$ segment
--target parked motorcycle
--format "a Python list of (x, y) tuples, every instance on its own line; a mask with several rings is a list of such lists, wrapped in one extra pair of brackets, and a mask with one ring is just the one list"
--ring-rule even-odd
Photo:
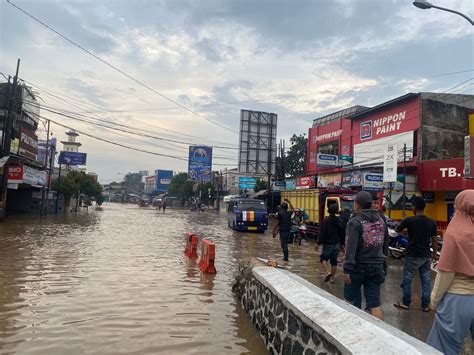
[(395, 227), (397, 226), (393, 226), (388, 228), (390, 240), (389, 238), (389, 252), (392, 257), (396, 259), (400, 259), (404, 257), (406, 252), (406, 247), (408, 243), (408, 239), (406, 238), (402, 235), (396, 232)]

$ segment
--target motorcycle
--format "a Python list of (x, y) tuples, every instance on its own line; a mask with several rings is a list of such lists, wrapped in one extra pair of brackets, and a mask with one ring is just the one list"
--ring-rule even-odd
[(303, 239), (307, 240), (307, 228), (305, 224), (293, 224), (290, 231), (290, 243), (295, 244), (301, 245)]
[(406, 249), (408, 242), (407, 238), (406, 238), (402, 235), (396, 232), (395, 227), (396, 226), (393, 226), (388, 228), (389, 234), (389, 252), (392, 257), (396, 259), (400, 259), (404, 257), (406, 252)]

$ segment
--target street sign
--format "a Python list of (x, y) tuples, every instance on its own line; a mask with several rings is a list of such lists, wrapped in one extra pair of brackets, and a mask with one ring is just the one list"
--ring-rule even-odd
[(61, 150), (58, 161), (59, 164), (68, 165), (86, 165), (87, 154), (85, 153), (63, 151), (62, 151)]
[(336, 155), (326, 154), (318, 153), (317, 156), (317, 166), (321, 166), (336, 167), (338, 166), (338, 156)]
[(383, 174), (383, 182), (397, 182), (397, 163), (398, 151), (397, 144), (390, 144), (385, 146), (384, 152), (384, 156), (383, 167), (384, 165)]

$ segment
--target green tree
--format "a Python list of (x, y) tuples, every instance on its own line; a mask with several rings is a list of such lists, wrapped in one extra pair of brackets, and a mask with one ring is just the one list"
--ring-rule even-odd
[(267, 182), (264, 180), (260, 178), (258, 178), (255, 185), (254, 190), (254, 192), (257, 192), (268, 189), (267, 188)]
[(284, 170), (286, 176), (295, 176), (304, 175), (306, 172), (307, 145), (308, 140), (305, 134), (298, 135), (294, 134), (290, 139), (290, 147), (285, 155), (284, 164)]
[(181, 201), (183, 207), (187, 201), (194, 195), (193, 190), (193, 182), (189, 180), (187, 173), (178, 173), (172, 177), (170, 184), (168, 188), (168, 195), (176, 197)]
[(103, 201), (102, 189), (101, 185), (98, 183), (90, 176), (81, 171), (72, 171), (69, 171), (61, 178), (60, 183), (57, 179), (52, 181), (52, 188), (57, 191), (63, 194), (64, 196), (65, 205), (69, 205), (70, 200), (74, 195), (78, 200), (81, 194), (82, 194), (86, 197), (88, 201), (94, 199), (99, 206)]

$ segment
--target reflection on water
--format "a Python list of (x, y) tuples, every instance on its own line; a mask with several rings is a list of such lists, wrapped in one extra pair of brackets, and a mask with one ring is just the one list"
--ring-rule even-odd
[[(266, 353), (266, 348), (231, 293), (231, 284), (237, 268), (237, 259), (233, 249), (239, 245), (238, 237), (222, 226), (222, 219), (212, 214), (192, 214), (186, 211), (170, 211), (162, 215), (153, 210), (109, 204), (103, 210), (55, 218), (13, 217), (0, 227), (0, 353), (28, 354), (92, 354), (115, 354), (119, 352), (139, 354), (195, 352), (200, 353)], [(197, 262), (184, 258), (184, 231), (197, 230), (215, 241), (218, 247), (218, 275), (202, 275), (197, 268)]]

